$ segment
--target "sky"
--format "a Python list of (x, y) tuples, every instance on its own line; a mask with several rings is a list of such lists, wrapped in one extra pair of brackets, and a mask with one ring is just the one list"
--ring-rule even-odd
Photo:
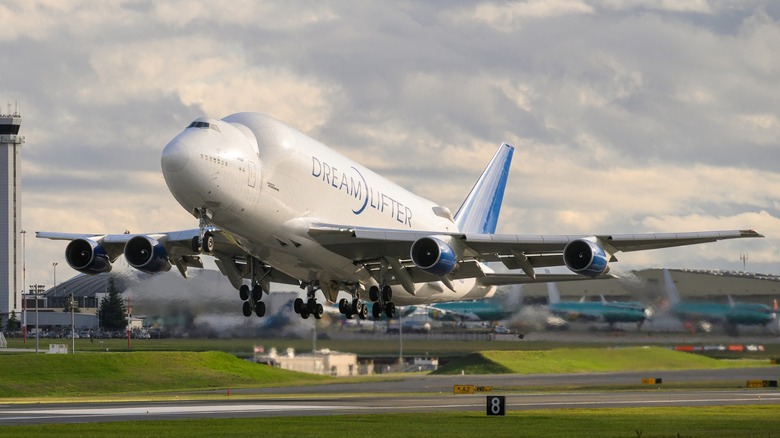
[(5, 64), (0, 71), (0, 113), (18, 110), (22, 116), (23, 154), (23, 217), (26, 283), (53, 284), (55, 267), (58, 283), (76, 274), (64, 260), (65, 242), (34, 239), (34, 231), (141, 233), (197, 227), (197, 221), (179, 206), (168, 191), (159, 168), (161, 148), (195, 118), (206, 115), (219, 118), (241, 111), (264, 111), (415, 192), (455, 211), (501, 142), (513, 144), (516, 149), (497, 232), (524, 234), (599, 234), (754, 229), (766, 235), (765, 239), (750, 239), (618, 255), (617, 271), (657, 267), (738, 270), (746, 266), (747, 271), (780, 275), (780, 3), (768, 1), (568, 0), (504, 2), (216, 1), (57, 1), (0, 2), (0, 50)]

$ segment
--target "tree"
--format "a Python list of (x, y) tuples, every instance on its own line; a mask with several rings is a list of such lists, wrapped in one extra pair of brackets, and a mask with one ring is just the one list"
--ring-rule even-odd
[(73, 294), (68, 294), (66, 297), (65, 306), (64, 304), (63, 312), (68, 313), (72, 312), (71, 311), (71, 305), (73, 308), (73, 312), (75, 313), (79, 313), (81, 312), (79, 306), (78, 308), (77, 300), (71, 295)]
[(15, 311), (11, 311), (7, 321), (6, 328), (7, 332), (13, 332), (17, 331), (21, 329), (21, 324), (16, 315)]
[(102, 299), (99, 307), (100, 317), (102, 325), (105, 330), (123, 330), (127, 327), (126, 312), (126, 308), (121, 295), (114, 282), (114, 278), (110, 276), (108, 282), (107, 291), (108, 295)]

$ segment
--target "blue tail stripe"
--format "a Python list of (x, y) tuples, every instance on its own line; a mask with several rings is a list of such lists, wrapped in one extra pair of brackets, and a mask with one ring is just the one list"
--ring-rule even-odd
[(511, 145), (504, 143), (499, 148), (454, 217), (456, 224), (461, 232), (471, 233), (494, 234), (496, 229), (514, 149)]

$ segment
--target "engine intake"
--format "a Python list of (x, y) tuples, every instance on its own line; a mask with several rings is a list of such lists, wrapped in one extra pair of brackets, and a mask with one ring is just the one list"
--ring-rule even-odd
[(410, 253), (411, 258), (415, 265), (424, 271), (441, 277), (448, 274), (453, 271), (457, 263), (457, 258), (455, 252), (448, 244), (441, 240), (433, 237), (424, 237), (417, 240), (412, 244)]
[(65, 253), (66, 260), (70, 267), (79, 272), (86, 274), (93, 275), (111, 271), (112, 267), (109, 257), (103, 247), (98, 243), (92, 240), (86, 239), (75, 239), (67, 245)]
[(597, 244), (591, 241), (583, 239), (571, 241), (564, 249), (563, 256), (565, 265), (573, 272), (590, 277), (596, 277), (608, 271), (608, 259), (604, 250)]
[(126, 243), (124, 250), (124, 255), (129, 265), (143, 272), (150, 273), (155, 273), (170, 270), (171, 266), (164, 245), (155, 239), (148, 236), (139, 235), (132, 238)]

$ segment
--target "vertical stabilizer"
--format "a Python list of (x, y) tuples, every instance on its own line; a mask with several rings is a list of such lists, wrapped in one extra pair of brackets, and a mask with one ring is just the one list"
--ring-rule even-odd
[(668, 270), (669, 269), (663, 269), (664, 285), (665, 291), (670, 304), (674, 305), (680, 302), (680, 297), (675, 284)]
[(499, 148), (461, 206), (454, 218), (460, 231), (466, 233), (474, 233), (491, 234), (495, 233), (508, 175), (514, 147), (504, 142)]
[(548, 303), (551, 304), (555, 304), (560, 303), (561, 299), (560, 298), (560, 293), (555, 283), (551, 282), (547, 284), (548, 288)]

